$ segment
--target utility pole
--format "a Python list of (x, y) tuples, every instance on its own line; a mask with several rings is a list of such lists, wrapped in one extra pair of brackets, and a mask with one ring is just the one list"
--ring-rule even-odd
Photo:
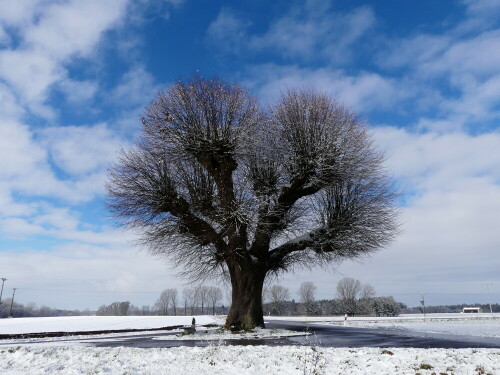
[(489, 305), (490, 309), (490, 314), (493, 314), (492, 309), (491, 301), (491, 297), (489, 289), (489, 284), (485, 284), (487, 290), (488, 298)]
[(2, 286), (0, 292), (0, 304), (1, 302), (3, 292), (4, 282), (8, 279), (4, 278), (1, 278), (2, 282)]
[(12, 318), (12, 311), (14, 299), (15, 293), (17, 288), (13, 288), (13, 294), (11, 302), (9, 317), (10, 318)]
[(425, 293), (421, 293), (421, 301), (420, 301), (423, 308), (424, 320), (425, 323), (426, 318), (425, 301)]

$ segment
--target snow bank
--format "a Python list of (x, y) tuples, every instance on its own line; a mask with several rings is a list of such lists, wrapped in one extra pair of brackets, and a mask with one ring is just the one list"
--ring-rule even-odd
[(426, 349), (396, 348), (392, 349), (364, 348), (353, 349), (345, 348), (323, 348), (292, 346), (277, 347), (257, 346), (213, 346), (205, 348), (190, 348), (186, 347), (165, 349), (109, 348), (79, 347), (0, 347), (0, 373), (7, 375), (56, 374), (200, 374), (319, 374), (368, 374), (372, 375), (393, 374), (464, 374), (500, 374), (500, 350), (492, 349)]
[[(459, 313), (437, 313), (426, 315), (425, 321), (466, 321), (489, 320), (500, 320), (500, 313), (463, 314)], [(424, 318), (423, 314), (402, 314), (395, 317), (366, 317), (362, 316), (348, 317), (348, 322), (371, 322), (376, 323), (415, 322), (423, 322)], [(273, 321), (286, 320), (284, 321), (317, 322), (344, 323), (344, 315), (340, 316), (314, 316), (310, 317), (306, 316), (296, 316), (292, 317), (286, 316), (264, 316), (265, 320)]]
[[(190, 325), (192, 320), (192, 316), (75, 316), (73, 317), (16, 318), (10, 319), (0, 319), (0, 334), (18, 334), (48, 332), (74, 332), (95, 331), (137, 329), (152, 329), (180, 325)], [(195, 316), (197, 325), (214, 324), (223, 324), (225, 317), (209, 316)]]
[(382, 328), (394, 330), (399, 330), (432, 334), (445, 334), (471, 336), (482, 337), (491, 337), (500, 338), (500, 319), (496, 320), (487, 320), (465, 321), (454, 320), (448, 321), (405, 322), (395, 323), (373, 323), (357, 322), (349, 323), (349, 326), (364, 328)]
[(232, 332), (220, 329), (199, 329), (195, 334), (185, 335), (174, 335), (155, 337), (154, 340), (183, 341), (197, 341), (202, 340), (209, 341), (219, 341), (221, 342), (229, 340), (250, 340), (274, 338), (301, 336), (308, 336), (310, 333), (301, 332), (284, 329), (269, 329), (257, 328), (252, 331), (246, 332)]

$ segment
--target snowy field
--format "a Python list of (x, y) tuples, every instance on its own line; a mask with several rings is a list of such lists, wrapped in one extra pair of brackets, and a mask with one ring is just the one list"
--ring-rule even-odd
[[(320, 348), (313, 345), (297, 346), (226, 346), (222, 343), (230, 337), (274, 337), (286, 334), (280, 330), (258, 330), (254, 333), (235, 336), (227, 333), (217, 333), (214, 329), (198, 333), (208, 340), (216, 340), (208, 347), (151, 348), (147, 349), (118, 347), (114, 348), (94, 347), (83, 341), (72, 341), (71, 345), (63, 342), (24, 342), (20, 345), (17, 340), (3, 340), (0, 344), (0, 375), (61, 374), (214, 374), (359, 374), (380, 375), (384, 374), (438, 375), (480, 374), (500, 375), (500, 349), (425, 349), (403, 348)], [(61, 318), (25, 318), (0, 320), (0, 334), (66, 331), (93, 331), (100, 330), (156, 328), (177, 325), (189, 325), (192, 317), (65, 317)], [(451, 316), (432, 316), (424, 322), (421, 316), (404, 316), (396, 318), (357, 318), (348, 320), (348, 326), (385, 327), (410, 327), (434, 331), (437, 327), (446, 328), (448, 333), (457, 331), (457, 327), (465, 324), (485, 327), (495, 333), (500, 321), (498, 316), (466, 316), (455, 314)], [(343, 317), (288, 318), (267, 317), (267, 320), (298, 320), (321, 324), (343, 324)], [(223, 324), (223, 317), (196, 316), (197, 324)]]
[(347, 375), (368, 374), (372, 375), (403, 374), (447, 374), (462, 375), (483, 374), (500, 375), (500, 350), (484, 349), (399, 349), (360, 348), (356, 349), (342, 348), (321, 348), (301, 346), (272, 347), (262, 346), (215, 346), (200, 348), (139, 349), (129, 348), (59, 347), (0, 347), (0, 374), (11, 375), (42, 374), (155, 374), (312, 374)]
[[(17, 334), (47, 332), (77, 332), (109, 330), (150, 329), (181, 325), (191, 325), (192, 316), (75, 316), (73, 317), (24, 318), (4, 319), (0, 319), (0, 334)], [(196, 325), (217, 324), (223, 324), (225, 317), (217, 316), (196, 316)]]

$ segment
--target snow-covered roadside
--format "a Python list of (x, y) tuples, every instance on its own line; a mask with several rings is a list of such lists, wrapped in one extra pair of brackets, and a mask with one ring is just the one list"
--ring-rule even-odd
[(387, 349), (371, 348), (324, 348), (292, 346), (278, 347), (256, 346), (214, 346), (202, 348), (191, 348), (187, 347), (164, 349), (69, 347), (0, 347), (0, 373), (8, 375), (57, 374), (191, 374), (209, 373), (226, 374), (244, 373), (249, 374), (367, 374), (373, 375), (392, 374), (468, 374), (500, 374), (500, 349), (428, 349), (394, 348)]
[(428, 314), (425, 320), (422, 315), (404, 315), (397, 317), (349, 317), (345, 323), (343, 317), (269, 317), (266, 321), (277, 321), (282, 320), (308, 322), (311, 324), (322, 324), (351, 327), (360, 328), (378, 328), (392, 330), (418, 333), (437, 334), (458, 335), (482, 337), (491, 337), (496, 338), (500, 337), (500, 314)]
[[(500, 320), (500, 313), (461, 314), (459, 313), (437, 313), (433, 314), (427, 314), (425, 318), (425, 322), (432, 321), (455, 321)], [(424, 322), (424, 314), (402, 314), (395, 317), (384, 317), (362, 316), (348, 317), (348, 322), (396, 323), (403, 322)], [(266, 321), (277, 321), (281, 320), (307, 322), (325, 322), (343, 324), (344, 320), (344, 316), (336, 315), (338, 316), (266, 316), (264, 317)]]
[(268, 329), (256, 328), (255, 330), (247, 332), (238, 332), (234, 333), (223, 329), (217, 329), (197, 330), (196, 334), (188, 335), (172, 335), (153, 338), (156, 340), (182, 340), (180, 341), (193, 340), (221, 341), (232, 340), (248, 340), (263, 339), (309, 335), (309, 333), (300, 332), (284, 329)]
[[(447, 319), (443, 318), (437, 319), (426, 319), (424, 322), (423, 319), (413, 320), (395, 320), (391, 321), (387, 320), (359, 320), (351, 319), (347, 321), (347, 327), (368, 328), (379, 328), (391, 330), (419, 333), (436, 334), (456, 335), (500, 338), (500, 317), (492, 318), (486, 318), (472, 319), (467, 317), (463, 319)], [(337, 322), (327, 322), (327, 324), (338, 325), (344, 325), (343, 322)]]
[(399, 330), (413, 332), (417, 332), (433, 334), (438, 334), (457, 335), (483, 337), (491, 337), (500, 338), (500, 320), (484, 321), (486, 320), (479, 320), (475, 321), (438, 321), (416, 322), (387, 323), (383, 322), (369, 323), (371, 322), (349, 322), (349, 326), (364, 328), (381, 328), (393, 330)]
[(57, 337), (23, 338), (0, 340), (0, 346), (13, 345), (13, 343), (20, 346), (40, 344), (40, 345), (61, 346), (79, 346), (86, 345), (89, 341), (110, 342), (115, 341), (118, 337), (122, 340), (127, 339), (133, 339), (138, 336), (146, 335), (159, 335), (152, 338), (156, 340), (181, 341), (212, 341), (221, 343), (228, 340), (256, 340), (309, 335), (309, 333), (299, 332), (283, 329), (264, 329), (258, 328), (253, 331), (247, 332), (238, 332), (234, 333), (220, 328), (210, 328), (198, 327), (194, 334), (184, 335), (181, 329), (169, 331), (167, 336), (164, 331), (158, 331), (117, 333), (113, 333), (90, 335), (80, 335)]

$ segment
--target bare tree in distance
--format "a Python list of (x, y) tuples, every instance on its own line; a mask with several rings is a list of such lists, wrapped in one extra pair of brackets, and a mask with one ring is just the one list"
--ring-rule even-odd
[(372, 308), (373, 300), (376, 294), (376, 292), (373, 286), (369, 284), (365, 283), (367, 284), (362, 284), (360, 293), (359, 297), (360, 307), (360, 313), (369, 315), (372, 311)]
[(168, 315), (168, 309), (170, 305), (171, 307), (171, 294), (173, 290), (174, 289), (165, 289), (160, 295), (155, 304), (155, 307), (158, 312), (159, 315)]
[(193, 313), (195, 302), (194, 289), (192, 288), (184, 288), (183, 291), (184, 314), (185, 315), (187, 315), (187, 310), (189, 306), (190, 308), (190, 312), (191, 316)]
[(373, 286), (372, 285), (365, 283), (367, 284), (362, 284), (360, 292), (360, 299), (368, 299), (373, 298), (376, 294), (376, 292)]
[(316, 287), (312, 282), (303, 282), (300, 286), (298, 292), (301, 301), (304, 305), (306, 314), (309, 314), (311, 310), (312, 305), (315, 301), (315, 292), (317, 288)]
[(212, 286), (208, 286), (210, 287), (207, 287), (207, 296), (212, 308), (212, 314), (215, 315), (216, 311), (216, 304), (223, 300), (222, 299), (223, 294), (221, 288)]
[(273, 314), (281, 315), (283, 312), (283, 303), (290, 297), (288, 288), (278, 285), (272, 285), (269, 289), (268, 293), (270, 302), (273, 307)]
[(203, 316), (204, 312), (204, 308), (208, 301), (209, 295), (209, 287), (201, 285), (194, 288), (195, 300), (200, 304), (201, 308), (201, 313)]
[(196, 76), (186, 81), (179, 81), (157, 97), (142, 116), (143, 132), (135, 145), (122, 152), (116, 164), (110, 170), (107, 186), (109, 207), (119, 224), (142, 233), (140, 243), (153, 254), (166, 256), (181, 273), (196, 279), (218, 276), (229, 278), (232, 288), (232, 303), (226, 322), (227, 329), (247, 329), (264, 325), (262, 306), (262, 290), (265, 278), (285, 272), (294, 266), (320, 266), (365, 256), (387, 245), (397, 233), (396, 192), (383, 167), (383, 156), (376, 149), (366, 128), (357, 116), (327, 95), (312, 91), (289, 90), (269, 109), (263, 109), (242, 87), (219, 80)]
[(346, 277), (340, 280), (337, 284), (337, 294), (345, 312), (346, 313), (353, 315), (357, 313), (369, 313), (371, 309), (371, 301), (375, 295), (375, 289), (369, 284), (363, 284), (358, 280)]
[(172, 289), (168, 289), (169, 291), (169, 302), (173, 309), (173, 314), (176, 315), (177, 315), (178, 294), (178, 293), (177, 289), (173, 288)]
[(269, 302), (270, 296), (270, 286), (265, 283), (262, 290), (262, 302), (265, 303)]

